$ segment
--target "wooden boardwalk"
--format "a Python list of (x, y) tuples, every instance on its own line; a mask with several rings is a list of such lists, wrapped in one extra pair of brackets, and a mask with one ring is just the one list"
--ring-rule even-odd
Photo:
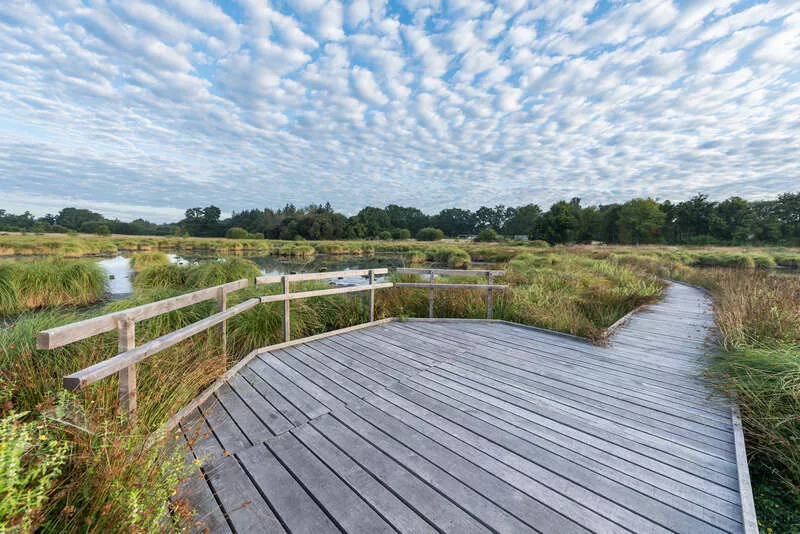
[(609, 347), (597, 347), (577, 338), (502, 322), (429, 320), (385, 323), (258, 355), (179, 425), (191, 445), (190, 459), (200, 459), (200, 474), (185, 485), (182, 494), (198, 509), (198, 531), (321, 533), (334, 532), (557, 532), (744, 532), (737, 457), (730, 409), (723, 401), (711, 399), (702, 375), (706, 338), (714, 317), (702, 292), (682, 285), (671, 285), (663, 301), (633, 316), (615, 335)]

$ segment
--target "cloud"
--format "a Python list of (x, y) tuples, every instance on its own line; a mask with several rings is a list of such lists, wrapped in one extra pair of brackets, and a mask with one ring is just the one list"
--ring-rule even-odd
[(548, 203), (578, 195), (586, 202), (609, 202), (639, 196), (680, 199), (704, 190), (718, 196), (740, 194), (758, 198), (796, 188), (800, 156), (794, 146), (800, 134), (800, 9), (796, 1), (652, 0), (598, 4), (595, 0), (496, 1), (452, 0), (289, 0), (280, 3), (261, 0), (109, 0), (101, 1), (9, 0), (0, 10), (0, 186), (4, 209), (56, 209), (65, 204), (94, 207), (112, 216), (175, 219), (185, 207), (217, 204), (225, 210), (327, 201), (350, 214), (364, 205), (410, 204), (432, 211), (455, 205)]
[(384, 106), (389, 100), (379, 87), (375, 80), (373, 73), (366, 69), (358, 67), (354, 67), (352, 75), (354, 88), (359, 98), (368, 103), (377, 106)]

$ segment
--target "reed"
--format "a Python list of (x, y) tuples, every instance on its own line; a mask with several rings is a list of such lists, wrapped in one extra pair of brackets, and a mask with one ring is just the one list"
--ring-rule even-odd
[(99, 266), (90, 262), (59, 259), (44, 259), (46, 260), (4, 262), (0, 263), (0, 317), (28, 310), (48, 307), (65, 306), (82, 306), (101, 300), (106, 290), (105, 276)]
[(171, 263), (169, 258), (164, 252), (138, 252), (131, 255), (130, 262), (131, 269), (135, 271), (140, 271), (148, 267), (164, 265), (168, 265)]

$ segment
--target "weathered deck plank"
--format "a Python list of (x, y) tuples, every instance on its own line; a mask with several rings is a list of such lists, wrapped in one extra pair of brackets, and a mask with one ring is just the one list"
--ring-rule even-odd
[(379, 325), (260, 354), (180, 424), (205, 474), (187, 484), (187, 499), (196, 501), (212, 532), (470, 532), (744, 532), (736, 450), (729, 406), (724, 399), (712, 398), (702, 375), (713, 316), (704, 293), (678, 284), (669, 287), (663, 300), (630, 317), (605, 348), (592, 345), (580, 339), (507, 323), (484, 321), (417, 321)]

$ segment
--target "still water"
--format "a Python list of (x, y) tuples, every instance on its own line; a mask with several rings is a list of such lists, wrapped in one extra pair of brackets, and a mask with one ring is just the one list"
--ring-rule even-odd
[[(320, 255), (306, 259), (283, 259), (268, 255), (260, 256), (246, 256), (248, 260), (253, 261), (264, 275), (276, 275), (315, 272), (338, 271), (387, 267), (399, 267), (403, 265), (403, 258), (397, 255), (385, 254), (377, 254), (373, 256), (361, 256), (347, 257)], [(97, 262), (109, 277), (109, 291), (113, 299), (124, 298), (133, 292), (132, 285), (134, 274), (130, 266), (130, 255), (122, 254), (112, 258), (101, 259)], [(220, 260), (215, 256), (167, 254), (172, 263), (183, 265)], [(367, 278), (356, 276), (346, 277), (330, 278), (330, 282), (339, 285), (360, 285), (369, 283)], [(382, 276), (376, 276), (376, 280), (382, 280)]]

